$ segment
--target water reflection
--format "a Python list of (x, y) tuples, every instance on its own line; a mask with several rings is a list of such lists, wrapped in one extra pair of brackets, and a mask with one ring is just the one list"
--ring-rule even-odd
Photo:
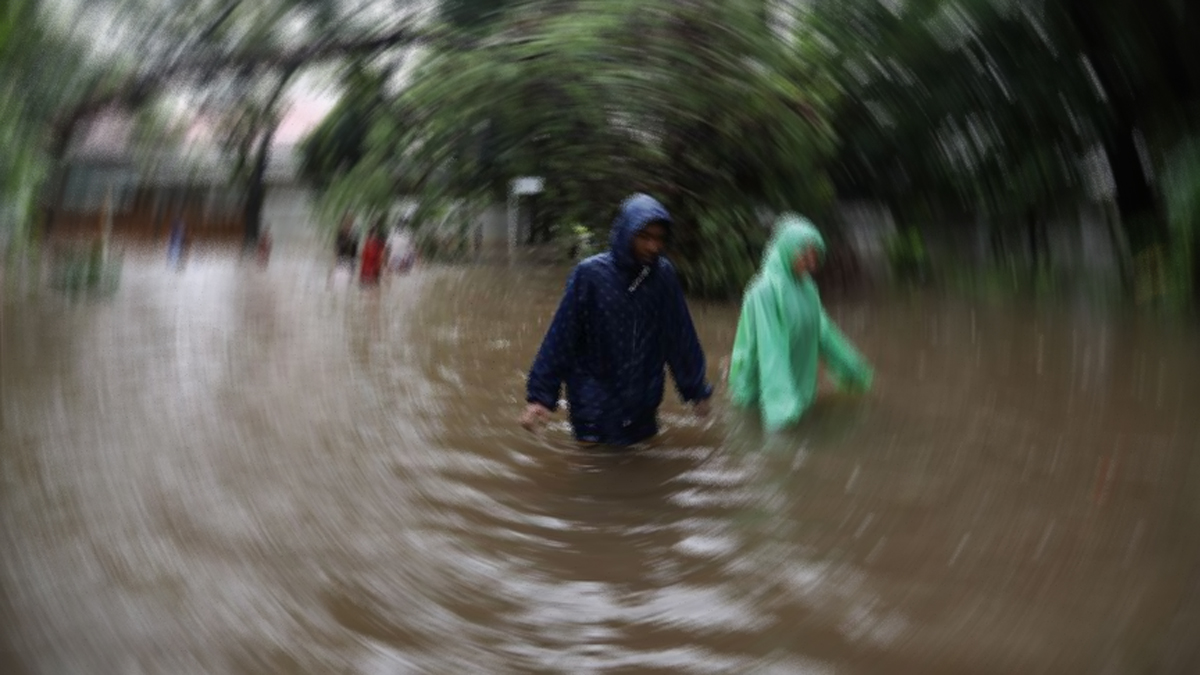
[[(225, 259), (195, 260), (179, 275), (131, 260), (119, 296), (95, 304), (44, 299), (5, 307), (4, 453), (0, 453), (3, 613), (11, 673), (775, 672), (1187, 672), (1196, 614), (1197, 434), (1194, 335), (1081, 315), (974, 307), (933, 299), (831, 304), (830, 312), (878, 366), (877, 389), (866, 401), (826, 395), (797, 429), (766, 436), (752, 415), (718, 405), (712, 420), (696, 420), (668, 394), (661, 437), (634, 454), (582, 451), (563, 422), (534, 437), (516, 427), (524, 374), (561, 289), (563, 270), (510, 267), (429, 269), (370, 291), (331, 283), (318, 265), (279, 257), (266, 272)], [(694, 310), (715, 379), (731, 344), (736, 307), (696, 303)]]

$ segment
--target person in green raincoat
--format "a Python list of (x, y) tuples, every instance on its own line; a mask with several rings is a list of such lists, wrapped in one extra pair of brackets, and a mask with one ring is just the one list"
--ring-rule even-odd
[(873, 370), (825, 313), (815, 284), (810, 275), (818, 267), (825, 252), (824, 240), (813, 224), (799, 215), (787, 214), (777, 220), (775, 232), (764, 255), (762, 266), (745, 294), (730, 362), (729, 387), (734, 405), (758, 409), (768, 430), (777, 430), (796, 422), (814, 401), (818, 384), (819, 365), (823, 362), (835, 383), (844, 390), (864, 392), (870, 388)]

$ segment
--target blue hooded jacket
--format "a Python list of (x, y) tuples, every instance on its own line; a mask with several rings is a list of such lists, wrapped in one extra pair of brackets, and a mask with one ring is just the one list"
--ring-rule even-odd
[(658, 433), (656, 413), (664, 394), (665, 368), (669, 367), (681, 398), (687, 403), (708, 399), (713, 391), (706, 379), (705, 359), (674, 268), (662, 255), (651, 265), (640, 264), (632, 254), (633, 237), (653, 221), (671, 227), (668, 212), (658, 201), (642, 193), (626, 199), (613, 225), (609, 251), (584, 260), (572, 271), (559, 307), (528, 375), (527, 401), (555, 410), (562, 384), (566, 384), (570, 418), (577, 440), (627, 446), (644, 440)]

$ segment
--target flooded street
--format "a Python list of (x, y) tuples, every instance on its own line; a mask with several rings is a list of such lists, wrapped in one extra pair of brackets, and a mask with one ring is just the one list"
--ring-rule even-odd
[[(581, 452), (562, 417), (539, 437), (518, 428), (525, 374), (561, 292), (566, 270), (503, 265), (425, 269), (375, 290), (331, 286), (321, 262), (279, 258), (267, 271), (229, 259), (198, 259), (176, 274), (156, 258), (126, 263), (120, 291), (110, 299), (74, 300), (52, 294), (4, 306), (0, 472), (0, 673), (29, 674), (776, 673), (1197, 673), (1200, 664), (1200, 334), (1079, 311), (1019, 310), (932, 299), (830, 301), (829, 312), (876, 366), (876, 389), (862, 401), (827, 393), (797, 429), (768, 437), (754, 418), (719, 401), (710, 421), (696, 420), (669, 390), (661, 435), (650, 448), (627, 454)], [(715, 382), (732, 343), (737, 307), (691, 303)]]

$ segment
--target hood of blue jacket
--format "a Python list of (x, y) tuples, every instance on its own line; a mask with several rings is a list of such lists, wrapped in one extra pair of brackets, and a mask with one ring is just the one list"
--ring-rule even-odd
[(613, 224), (610, 239), (611, 254), (618, 267), (625, 269), (634, 269), (641, 266), (634, 257), (632, 251), (632, 242), (636, 234), (646, 227), (650, 222), (661, 221), (669, 230), (672, 224), (667, 210), (660, 202), (648, 195), (639, 193), (631, 196), (624, 201)]

